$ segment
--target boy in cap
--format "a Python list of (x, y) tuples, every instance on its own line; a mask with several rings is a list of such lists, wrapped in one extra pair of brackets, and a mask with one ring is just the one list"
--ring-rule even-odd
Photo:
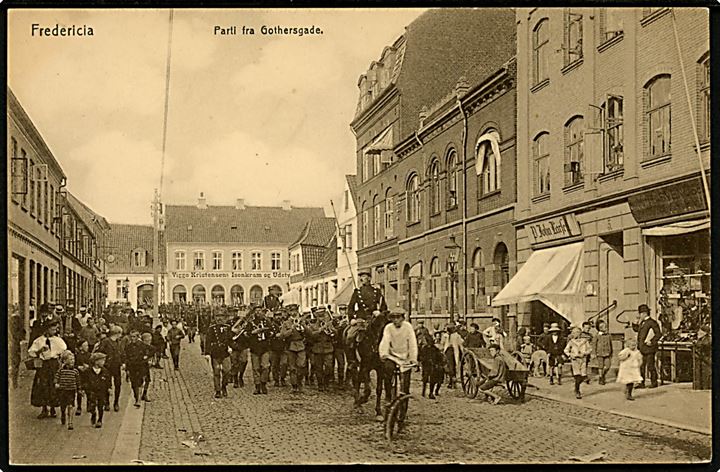
[(140, 338), (138, 329), (132, 329), (130, 333), (130, 341), (125, 349), (126, 365), (130, 380), (134, 398), (134, 406), (139, 409), (141, 397), (140, 390), (145, 382), (145, 378), (149, 371), (149, 363), (153, 353), (151, 346), (143, 342)]
[(561, 335), (561, 330), (558, 323), (552, 323), (549, 330), (549, 336), (547, 343), (548, 364), (550, 368), (550, 384), (554, 385), (554, 375), (557, 373), (558, 385), (562, 384), (561, 375), (562, 377), (562, 369), (564, 362), (563, 358), (566, 341)]
[(498, 404), (501, 398), (499, 395), (491, 391), (492, 388), (503, 383), (505, 380), (505, 375), (508, 367), (500, 354), (501, 347), (497, 344), (493, 343), (489, 345), (489, 351), (492, 358), (492, 368), (488, 374), (487, 379), (478, 385), (478, 389), (487, 397), (492, 397), (492, 404)]
[(91, 360), (92, 366), (87, 373), (86, 380), (86, 390), (88, 397), (89, 410), (91, 413), (91, 424), (97, 428), (102, 428), (102, 421), (104, 412), (108, 403), (111, 377), (110, 373), (105, 367), (106, 354), (99, 352), (91, 354)]

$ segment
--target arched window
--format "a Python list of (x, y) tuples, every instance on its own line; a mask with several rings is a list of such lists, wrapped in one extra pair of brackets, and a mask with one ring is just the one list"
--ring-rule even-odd
[(651, 80), (646, 86), (646, 124), (648, 131), (648, 158), (654, 158), (669, 155), (671, 146), (671, 86), (670, 75), (662, 75)]
[(367, 206), (366, 202), (363, 202), (361, 207), (362, 241), (362, 247), (366, 247), (369, 246), (369, 222)]
[(501, 242), (495, 248), (493, 260), (495, 267), (495, 277), (494, 284), (500, 291), (509, 281), (509, 256), (507, 246)]
[(451, 149), (448, 154), (447, 159), (447, 187), (448, 189), (447, 204), (448, 210), (457, 207), (458, 201), (458, 177), (457, 154), (455, 150)]
[(568, 121), (565, 126), (565, 163), (564, 167), (565, 181), (566, 186), (578, 184), (583, 182), (583, 166), (584, 144), (584, 120), (582, 116), (577, 116)]
[(440, 168), (438, 160), (433, 160), (430, 170), (430, 196), (431, 214), (434, 215), (440, 212)]
[(419, 181), (417, 174), (412, 174), (408, 181), (406, 189), (407, 197), (407, 222), (411, 223), (420, 222), (420, 200)]
[(533, 31), (533, 55), (532, 59), (533, 67), (532, 85), (538, 84), (548, 78), (548, 74), (549, 66), (548, 62), (550, 50), (549, 41), (549, 28), (547, 19), (543, 19), (538, 23)]
[(206, 290), (204, 286), (200, 285), (197, 285), (193, 287), (192, 291), (193, 303), (198, 304), (204, 304), (206, 301)]
[(231, 302), (233, 306), (237, 306), (244, 305), (244, 290), (242, 286), (238, 285), (233, 285), (230, 290)]
[(378, 243), (381, 239), (381, 227), (382, 229), (381, 206), (377, 195), (373, 197), (373, 242)]
[(384, 219), (385, 235), (385, 239), (391, 239), (394, 235), (394, 197), (391, 192), (393, 190), (389, 187), (386, 192), (385, 201), (385, 215)]
[(259, 305), (262, 303), (263, 293), (262, 287), (258, 285), (254, 285), (250, 290), (250, 303), (257, 305)]
[(173, 301), (175, 303), (187, 303), (187, 288), (183, 285), (177, 285), (172, 289)]
[(442, 305), (440, 290), (442, 280), (441, 277), (440, 265), (438, 257), (434, 257), (431, 261), (430, 266), (430, 304), (431, 308), (434, 313), (440, 312)]
[(548, 142), (549, 133), (540, 133), (535, 139), (532, 145), (534, 165), (533, 193), (537, 196), (550, 193), (550, 158)]
[(225, 289), (219, 285), (215, 285), (211, 290), (212, 303), (216, 305), (225, 305)]
[(475, 302), (474, 306), (476, 311), (483, 311), (486, 307), (485, 273), (482, 249), (477, 247), (473, 255), (473, 270), (474, 282)]
[(476, 149), (477, 161), (476, 170), (482, 181), (479, 186), (482, 196), (498, 190), (500, 190), (501, 185), (501, 158), (499, 145), (500, 139), (499, 133), (496, 130), (492, 129), (484, 133), (478, 140)]

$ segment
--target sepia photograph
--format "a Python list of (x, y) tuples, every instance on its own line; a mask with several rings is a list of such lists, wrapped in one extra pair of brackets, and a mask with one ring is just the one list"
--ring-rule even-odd
[(708, 8), (573, 6), (562, 7), (414, 8), (8, 8), (6, 45), (8, 465), (100, 466), (527, 464), (710, 464), (713, 454), (710, 192), (711, 119), (710, 12)]

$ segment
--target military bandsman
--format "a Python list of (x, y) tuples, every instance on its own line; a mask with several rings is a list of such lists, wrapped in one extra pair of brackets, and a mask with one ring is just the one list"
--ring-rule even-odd
[(289, 375), (293, 393), (300, 393), (302, 389), (302, 380), (305, 375), (307, 365), (307, 361), (305, 345), (305, 326), (297, 310), (297, 306), (290, 307), (290, 316), (283, 323), (280, 330), (280, 337), (286, 341), (286, 352), (288, 361)]
[(334, 359), (333, 355), (334, 351), (333, 340), (336, 334), (332, 321), (326, 309), (321, 306), (316, 312), (316, 318), (313, 323), (309, 324), (307, 328), (308, 334), (312, 341), (313, 365), (319, 390), (324, 392), (327, 388), (329, 379), (333, 371)]
[(274, 325), (266, 316), (264, 308), (258, 307), (255, 312), (253, 319), (248, 322), (244, 330), (248, 334), (255, 387), (254, 394), (267, 394), (267, 383), (269, 379), (270, 359), (270, 340), (275, 336)]
[(228, 397), (227, 386), (231, 377), (230, 345), (232, 341), (232, 335), (231, 326), (227, 323), (228, 319), (228, 312), (222, 311), (215, 315), (215, 322), (209, 326), (206, 339), (204, 345), (206, 349), (203, 354), (209, 356), (211, 365), (213, 372), (213, 378), (215, 393), (215, 398)]

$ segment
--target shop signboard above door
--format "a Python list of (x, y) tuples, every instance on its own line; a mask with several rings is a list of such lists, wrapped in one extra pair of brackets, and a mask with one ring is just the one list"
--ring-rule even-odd
[(707, 210), (700, 177), (689, 180), (654, 188), (629, 197), (628, 202), (632, 213), (637, 223), (643, 223), (669, 217), (678, 216)]
[(574, 214), (565, 214), (540, 221), (528, 224), (526, 228), (531, 244), (539, 244), (564, 239), (581, 235), (581, 230)]

